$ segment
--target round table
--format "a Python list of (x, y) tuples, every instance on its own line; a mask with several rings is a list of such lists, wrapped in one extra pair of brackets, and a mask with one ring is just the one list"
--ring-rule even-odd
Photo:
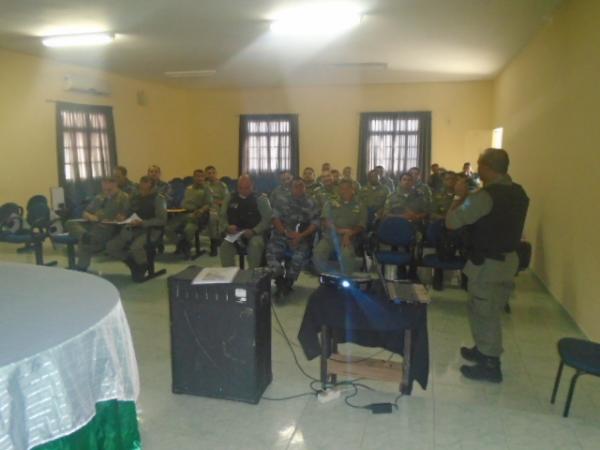
[(140, 442), (134, 403), (139, 393), (139, 381), (136, 361), (129, 328), (117, 289), (109, 282), (93, 275), (49, 267), (0, 262), (0, 450), (43, 449), (140, 449)]

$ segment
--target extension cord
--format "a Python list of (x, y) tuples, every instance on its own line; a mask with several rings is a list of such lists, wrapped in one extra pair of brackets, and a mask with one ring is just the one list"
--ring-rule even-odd
[(334, 388), (330, 388), (332, 389), (327, 389), (318, 393), (317, 396), (318, 401), (323, 404), (339, 398), (341, 394), (340, 391)]

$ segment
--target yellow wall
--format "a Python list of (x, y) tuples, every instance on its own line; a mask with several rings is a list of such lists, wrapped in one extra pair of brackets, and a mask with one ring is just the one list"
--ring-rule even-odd
[(195, 149), (218, 167), (221, 173), (230, 175), (238, 173), (239, 114), (298, 113), (299, 117), (300, 167), (310, 165), (319, 170), (322, 162), (328, 161), (338, 168), (348, 165), (357, 168), (359, 117), (360, 112), (428, 110), (432, 111), (432, 160), (450, 169), (461, 169), (463, 161), (474, 161), (482, 149), (490, 145), (492, 116), (492, 82), (480, 82), (308, 87), (232, 90), (209, 90), (197, 91), (191, 96), (193, 103), (193, 144)]
[[(0, 179), (0, 204), (11, 200), (23, 205), (31, 195), (39, 193), (48, 195), (49, 187), (58, 185), (58, 171), (55, 124), (55, 104), (47, 100), (58, 100), (82, 103), (112, 105), (113, 109), (119, 163), (128, 167), (132, 178), (139, 178), (151, 162), (161, 165), (166, 179), (180, 173), (199, 161), (191, 150), (188, 100), (185, 91), (82, 68), (60, 64), (36, 57), (0, 50), (0, 152), (3, 170)], [(63, 90), (63, 77), (68, 74), (84, 74), (106, 80), (112, 89), (112, 94), (107, 97), (69, 93)], [(144, 90), (147, 100), (147, 106), (138, 106), (136, 94), (138, 90)]]
[(600, 166), (600, 127), (598, 75), (600, 71), (600, 2), (593, 0), (566, 1), (557, 12), (552, 23), (545, 27), (496, 80), (494, 91), (494, 125), (504, 127), (504, 146), (511, 154), (511, 171), (516, 180), (523, 184), (532, 199), (526, 230), (527, 238), (533, 242), (535, 251), (533, 267), (554, 296), (562, 303), (589, 337), (600, 341), (600, 285), (597, 280), (600, 269), (600, 178), (597, 171)]

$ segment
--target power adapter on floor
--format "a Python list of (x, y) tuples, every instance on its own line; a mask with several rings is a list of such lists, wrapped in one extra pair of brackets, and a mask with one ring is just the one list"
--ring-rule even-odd
[(387, 414), (392, 413), (394, 405), (394, 404), (387, 402), (389, 403), (373, 403), (365, 406), (365, 409), (369, 409), (373, 414)]
[(339, 398), (341, 394), (340, 395), (340, 391), (334, 388), (330, 388), (332, 389), (326, 389), (318, 392), (317, 397), (318, 401), (321, 403), (326, 403)]

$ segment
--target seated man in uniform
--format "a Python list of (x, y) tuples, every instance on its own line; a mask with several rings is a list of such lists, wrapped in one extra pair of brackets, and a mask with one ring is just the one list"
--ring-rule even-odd
[(130, 180), (127, 176), (128, 170), (123, 166), (116, 166), (114, 170), (114, 175), (117, 181), (120, 190), (126, 193), (131, 196), (135, 192), (137, 188), (136, 184)]
[(143, 281), (148, 267), (146, 248), (147, 240), (155, 241), (159, 239), (161, 232), (160, 228), (151, 230), (148, 236), (148, 227), (161, 227), (166, 224), (167, 218), (166, 203), (164, 198), (154, 190), (154, 182), (149, 176), (143, 176), (140, 180), (138, 190), (131, 196), (130, 208), (140, 219), (123, 226), (119, 234), (107, 243), (106, 248), (109, 255), (124, 262), (130, 268), (132, 279), (137, 282)]
[[(291, 194), (273, 207), (273, 217), (272, 221), (274, 229), (267, 246), (266, 257), (268, 266), (272, 271), (278, 290), (277, 294), (281, 297), (288, 294), (293, 284), (297, 279), (304, 264), (309, 257), (314, 233), (318, 230), (319, 222), (319, 208), (317, 202), (306, 194), (306, 189), (303, 181), (299, 178), (292, 181)], [(291, 259), (284, 270), (285, 252), (291, 252)]]
[(395, 189), (395, 184), (392, 178), (388, 176), (387, 175), (383, 166), (379, 165), (377, 166), (376, 166), (374, 170), (376, 170), (380, 178), (380, 182), (389, 189), (390, 193), (394, 191)]
[(400, 177), (397, 189), (388, 196), (383, 209), (382, 218), (388, 217), (401, 217), (414, 222), (422, 220), (427, 216), (427, 203), (423, 195), (419, 192), (413, 189), (413, 177), (408, 173), (403, 173)]
[(85, 222), (67, 221), (67, 228), (70, 235), (78, 239), (77, 259), (76, 270), (86, 271), (90, 264), (92, 255), (105, 249), (106, 243), (118, 233), (118, 226), (102, 222), (123, 220), (129, 216), (129, 196), (120, 190), (115, 177), (105, 177), (101, 183), (102, 191), (86, 208), (82, 216)]
[(287, 197), (289, 197), (291, 189), (291, 185), (293, 178), (293, 176), (289, 170), (282, 170), (279, 176), (280, 185), (274, 188), (269, 197), (270, 202), (273, 209), (278, 205), (278, 203), (287, 201)]
[(209, 216), (209, 223), (208, 230), (210, 241), (210, 256), (217, 256), (218, 248), (221, 242), (221, 234), (219, 228), (220, 211), (223, 204), (228, 198), (230, 194), (227, 185), (223, 182), (219, 180), (216, 168), (212, 165), (205, 168), (206, 185), (211, 193), (212, 199)]
[(380, 178), (376, 170), (371, 170), (368, 174), (368, 183), (364, 186), (362, 188), (359, 193), (359, 199), (367, 209), (370, 225), (374, 223), (377, 218), (381, 217), (386, 199), (390, 192), (387, 187), (380, 182)]
[(454, 199), (454, 186), (457, 180), (457, 175), (453, 172), (446, 172), (443, 177), (443, 190), (434, 191), (430, 213), (430, 219), (434, 221), (437, 220), (444, 219)]
[(253, 183), (249, 175), (243, 175), (238, 179), (237, 192), (232, 194), (229, 199), (225, 202), (221, 211), (222, 216), (220, 221), (223, 232), (229, 235), (242, 234), (234, 244), (224, 239), (220, 248), (221, 263), (223, 267), (235, 266), (235, 256), (240, 245), (247, 249), (249, 268), (259, 267), (262, 262), (265, 245), (265, 239), (264, 234), (271, 228), (272, 210), (268, 198), (263, 194), (257, 194), (253, 192)]
[(333, 184), (336, 190), (339, 189), (340, 178), (340, 174), (339, 170), (335, 169), (333, 169), (330, 171), (333, 182)]
[(315, 268), (321, 273), (331, 271), (333, 267), (328, 260), (334, 251), (340, 266), (340, 272), (349, 275), (358, 270), (361, 264), (357, 264), (354, 244), (357, 237), (366, 229), (367, 215), (366, 209), (355, 197), (352, 182), (343, 179), (340, 183), (339, 201), (334, 199), (325, 203), (321, 216), (323, 227), (323, 236), (314, 250), (313, 259)]
[(161, 168), (156, 165), (152, 165), (148, 168), (147, 175), (152, 178), (155, 184), (155, 190), (164, 197), (168, 204), (171, 202), (172, 198), (171, 186), (168, 183), (161, 180)]
[(195, 235), (199, 228), (207, 226), (209, 218), (209, 212), (212, 202), (212, 196), (208, 188), (205, 184), (204, 172), (200, 169), (196, 169), (193, 174), (193, 184), (186, 188), (181, 206), (187, 213), (175, 215), (169, 222), (166, 233), (169, 240), (176, 242), (177, 249), (183, 253), (185, 257), (189, 259), (191, 255), (191, 248), (195, 241)]
[(311, 167), (306, 167), (303, 172), (302, 178), (305, 184), (306, 188), (306, 193), (310, 196), (316, 199), (321, 188), (321, 186), (315, 179), (315, 170)]
[(422, 175), (421, 170), (417, 167), (412, 167), (409, 171), (413, 179), (413, 189), (422, 195), (425, 200), (427, 209), (431, 208), (432, 194), (431, 188), (427, 184), (422, 181)]
[(339, 199), (338, 190), (334, 184), (333, 179), (329, 171), (324, 171), (321, 176), (321, 188), (318, 193), (318, 201), (320, 208), (323, 208), (326, 202), (335, 199)]
[(345, 166), (342, 172), (342, 179), (346, 179), (351, 181), (356, 194), (358, 194), (361, 188), (361, 186), (359, 182), (355, 180), (352, 179), (352, 168), (349, 166)]
[[(322, 164), (321, 170), (321, 174), (323, 174), (322, 173), (331, 171), (331, 164), (327, 162), (326, 162)], [(317, 179), (317, 183), (321, 184), (321, 178), (322, 176), (320, 175)]]

